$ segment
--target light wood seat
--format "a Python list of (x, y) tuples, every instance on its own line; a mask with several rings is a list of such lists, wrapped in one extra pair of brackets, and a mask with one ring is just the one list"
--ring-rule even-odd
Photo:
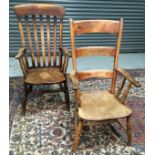
[(56, 68), (52, 67), (54, 68), (43, 68), (39, 69), (39, 68), (29, 70), (28, 74), (25, 80), (26, 83), (33, 84), (49, 84), (58, 83), (64, 81), (65, 79), (64, 75), (60, 69), (61, 68)]
[[(120, 50), (120, 45), (122, 36), (123, 24), (123, 18), (118, 21), (110, 20), (84, 20), (74, 21), (70, 18), (71, 45), (72, 53), (72, 64), (73, 70), (70, 75), (71, 80), (73, 84), (73, 88), (75, 95), (77, 106), (75, 113), (75, 128), (76, 132), (73, 144), (73, 152), (76, 152), (80, 139), (81, 132), (83, 128), (83, 126), (88, 125), (97, 125), (102, 124), (108, 122), (112, 122), (110, 123), (116, 122), (122, 126), (127, 133), (128, 144), (131, 145), (131, 122), (130, 117), (131, 119), (132, 110), (128, 108), (125, 104), (125, 100), (129, 92), (129, 89), (133, 86), (138, 87), (140, 86), (139, 82), (134, 79), (123, 69), (118, 67), (118, 61)], [(96, 33), (110, 33), (116, 35), (117, 38), (115, 47), (107, 46), (88, 46), (80, 47), (78, 43), (78, 49), (76, 45), (76, 36), (82, 35), (88, 33), (93, 33), (97, 35)], [(76, 60), (80, 57), (85, 57), (88, 56), (100, 56), (113, 57), (113, 70), (106, 70), (105, 68), (93, 70), (89, 70), (79, 71), (77, 65), (78, 61)], [(95, 92), (82, 92), (79, 87), (79, 80), (91, 79), (93, 78), (106, 78), (111, 79), (112, 83), (111, 84), (111, 88), (109, 91)], [(117, 90), (116, 88), (117, 74), (119, 73), (123, 76), (119, 84)], [(123, 124), (123, 122), (120, 122), (120, 118), (126, 119), (126, 124)]]
[(121, 118), (131, 115), (132, 111), (128, 108), (122, 104), (120, 102), (115, 96), (116, 95), (109, 93), (111, 92), (105, 91), (103, 92), (95, 92), (85, 93), (81, 93), (80, 99), (81, 103), (81, 105), (79, 108), (78, 113), (80, 118), (87, 120), (105, 120)]

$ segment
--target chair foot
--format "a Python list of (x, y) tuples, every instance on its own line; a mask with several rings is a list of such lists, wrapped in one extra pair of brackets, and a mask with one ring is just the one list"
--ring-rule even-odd
[(27, 84), (24, 84), (24, 96), (22, 102), (22, 110), (21, 115), (24, 116), (25, 116), (26, 108), (27, 98), (28, 94), (27, 89)]
[(79, 112), (75, 111), (74, 116), (74, 121), (75, 133), (77, 131), (77, 127), (78, 119), (78, 113)]
[(22, 110), (21, 115), (24, 116), (26, 111), (26, 105), (27, 99), (27, 95), (25, 95), (23, 100), (22, 103)]
[(127, 133), (128, 143), (126, 144), (131, 145), (132, 134), (131, 133), (131, 119), (129, 115), (127, 118)]
[(70, 111), (70, 102), (68, 90), (67, 82), (65, 80), (64, 85), (64, 89), (65, 99), (66, 105), (68, 110)]
[(81, 119), (78, 123), (75, 137), (73, 144), (73, 146), (72, 151), (75, 152), (76, 152), (80, 139), (82, 129), (83, 125), (83, 121)]

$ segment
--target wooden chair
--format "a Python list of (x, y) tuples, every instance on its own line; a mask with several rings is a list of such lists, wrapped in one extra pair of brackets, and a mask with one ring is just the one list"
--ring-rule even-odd
[[(86, 20), (74, 21), (70, 19), (71, 48), (72, 50), (72, 60), (73, 70), (70, 75), (71, 80), (73, 84), (73, 88), (74, 90), (77, 103), (77, 108), (75, 112), (75, 125), (76, 133), (73, 145), (73, 152), (77, 151), (77, 147), (80, 139), (81, 131), (84, 125), (95, 125), (106, 122), (111, 122), (115, 121), (118, 123), (127, 131), (128, 143), (129, 145), (131, 142), (131, 126), (130, 117), (133, 111), (126, 106), (125, 105), (125, 100), (130, 89), (132, 85), (139, 87), (140, 83), (132, 78), (124, 69), (118, 68), (118, 59), (120, 51), (120, 46), (122, 34), (123, 24), (123, 20), (118, 21), (110, 20)], [(85, 47), (75, 48), (75, 36), (81, 35), (87, 33), (113, 33), (117, 35), (117, 40), (116, 47), (98, 46)], [(113, 70), (97, 70), (77, 71), (77, 58), (85, 56), (110, 56), (114, 58)], [(85, 92), (81, 92), (79, 88), (79, 83), (78, 85), (79, 80), (88, 79), (91, 78), (111, 78), (112, 80), (111, 91)], [(118, 71), (123, 77), (119, 86), (117, 92), (115, 92), (115, 88), (117, 75)], [(120, 118), (126, 118), (127, 122), (127, 127), (122, 123), (118, 120)], [(125, 83), (127, 79), (127, 87)], [(124, 85), (127, 88), (123, 89)]]
[[(21, 41), (22, 46), (19, 50), (15, 58), (19, 59), (20, 65), (23, 72), (24, 78), (24, 94), (25, 98), (22, 104), (22, 113), (25, 114), (26, 105), (28, 93), (39, 93), (56, 92), (53, 90), (48, 90), (36, 91), (32, 90), (34, 85), (43, 85), (60, 84), (60, 90), (55, 91), (63, 91), (65, 95), (66, 105), (69, 110), (69, 97), (66, 77), (66, 73), (68, 62), (68, 53), (67, 49), (62, 47), (63, 39), (63, 18), (65, 14), (65, 10), (62, 6), (51, 4), (23, 4), (14, 6), (14, 10), (18, 19), (18, 23)], [(57, 46), (58, 38), (60, 43)], [(57, 38), (59, 32), (59, 38), (58, 37)], [(59, 28), (59, 31), (56, 29)], [(53, 46), (53, 48), (50, 47)]]

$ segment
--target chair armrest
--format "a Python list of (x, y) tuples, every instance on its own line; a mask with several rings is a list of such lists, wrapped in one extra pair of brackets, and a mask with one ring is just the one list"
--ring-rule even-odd
[(26, 52), (26, 48), (20, 48), (18, 51), (17, 55), (14, 57), (17, 59), (19, 59), (24, 56), (25, 52)]
[(77, 104), (80, 108), (81, 105), (81, 100), (80, 99), (81, 93), (79, 89), (79, 85), (78, 80), (76, 77), (76, 72), (74, 71), (73, 70), (70, 74), (70, 78), (72, 82), (73, 86), (73, 90), (74, 90)]
[[(115, 95), (120, 101), (123, 105), (128, 95), (130, 89), (133, 84), (135, 87), (139, 87), (141, 86), (139, 82), (134, 79), (130, 74), (129, 76), (129, 73), (125, 71), (125, 70), (121, 68), (117, 68), (117, 71), (123, 75), (123, 77), (118, 87), (118, 89)], [(129, 81), (127, 85), (126, 86), (126, 87), (123, 92), (123, 94), (122, 91), (124, 86), (125, 86), (125, 81), (127, 80)], [(121, 94), (122, 93), (122, 96)]]
[(60, 47), (59, 49), (62, 53), (63, 51), (64, 56), (69, 56), (68, 49), (63, 47)]
[(77, 80), (75, 71), (73, 71), (69, 74), (71, 75), (69, 76), (71, 80), (73, 85), (73, 89), (75, 90), (79, 89), (78, 78)]
[[(67, 48), (60, 47), (59, 49), (61, 53), (64, 57), (63, 59), (62, 68), (63, 73), (66, 74), (68, 64), (69, 56)], [(62, 57), (61, 55), (61, 58), (62, 61)]]
[(18, 51), (17, 55), (14, 57), (19, 60), (22, 71), (24, 75), (24, 77), (26, 77), (28, 70), (28, 63), (26, 58), (25, 57), (26, 48), (20, 48)]
[(137, 82), (128, 72), (121, 68), (117, 68), (116, 70), (120, 73), (126, 78), (136, 87), (140, 87), (141, 85), (138, 80)]

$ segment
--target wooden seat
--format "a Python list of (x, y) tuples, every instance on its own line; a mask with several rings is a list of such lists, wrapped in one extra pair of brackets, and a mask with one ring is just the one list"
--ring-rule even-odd
[[(21, 40), (22, 47), (20, 48), (16, 57), (19, 61), (21, 68), (23, 72), (24, 80), (24, 98), (22, 104), (22, 114), (25, 115), (26, 104), (28, 95), (30, 93), (43, 93), (43, 91), (44, 90), (37, 91), (33, 90), (33, 85), (57, 84), (59, 84), (60, 88), (61, 89), (56, 91), (63, 91), (65, 96), (66, 105), (69, 110), (69, 97), (66, 72), (69, 58), (68, 51), (67, 49), (63, 47), (63, 18), (65, 14), (65, 8), (62, 6), (54, 4), (34, 3), (23, 4), (14, 6), (14, 10), (18, 20), (19, 31)], [(52, 90), (45, 90), (44, 93), (53, 92)], [(59, 36), (59, 42), (57, 41)]]
[(61, 70), (59, 69), (61, 68), (56, 68), (52, 67), (54, 68), (40, 68), (42, 69), (38, 68), (29, 70), (28, 74), (25, 79), (24, 81), (27, 83), (32, 84), (50, 84), (59, 83), (65, 81), (65, 77)]
[[(133, 86), (138, 87), (140, 86), (139, 82), (135, 80), (123, 69), (118, 67), (118, 61), (120, 50), (120, 46), (122, 35), (123, 25), (123, 21), (121, 18), (119, 21), (109, 20), (84, 20), (74, 21), (70, 18), (70, 32), (71, 38), (72, 60), (73, 70), (70, 75), (71, 80), (73, 84), (73, 89), (75, 93), (76, 102), (77, 104), (75, 112), (75, 128), (76, 132), (73, 144), (73, 152), (76, 152), (80, 138), (81, 132), (84, 125), (95, 125), (102, 124), (106, 122), (116, 122), (120, 124), (127, 133), (128, 144), (131, 144), (131, 122), (130, 118), (132, 113), (132, 110), (128, 108), (125, 104), (125, 100), (132, 85)], [(76, 46), (76, 36), (81, 36), (88, 33), (95, 33), (95, 35), (98, 33), (106, 33), (106, 34), (110, 33), (116, 35), (117, 38), (115, 46), (90, 46), (78, 47), (81, 45)], [(100, 69), (92, 70), (78, 71), (77, 62), (77, 58), (84, 57), (88, 56), (100, 56), (113, 57), (113, 69), (111, 70)], [(91, 79), (92, 78), (107, 78), (112, 80), (111, 86), (110, 90), (102, 92), (86, 92), (88, 93), (82, 92), (79, 88), (79, 81), (87, 79)], [(122, 79), (119, 85), (117, 90), (115, 89), (117, 78), (118, 73), (122, 74)], [(126, 126), (120, 122), (120, 118), (125, 118), (127, 122)]]
[(111, 92), (105, 91), (103, 92), (97, 92), (85, 93), (81, 93), (80, 97), (81, 105), (78, 110), (79, 117), (86, 120), (99, 120), (97, 121), (104, 120), (121, 118), (131, 115), (132, 111), (128, 108), (122, 104), (120, 102), (115, 96), (116, 95), (109, 93)]

